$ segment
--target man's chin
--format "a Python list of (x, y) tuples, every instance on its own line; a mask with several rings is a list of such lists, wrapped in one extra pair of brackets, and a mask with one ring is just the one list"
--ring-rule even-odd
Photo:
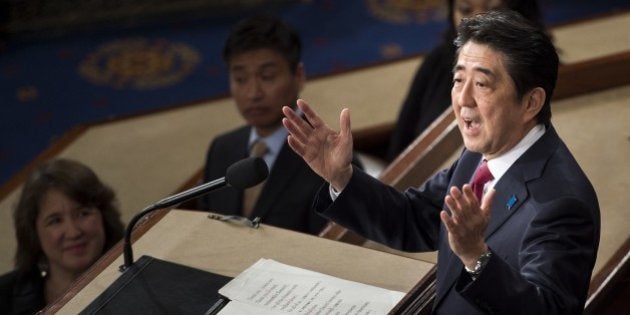
[(254, 121), (247, 123), (250, 125), (254, 127), (258, 130), (275, 130), (283, 125), (281, 120), (279, 120), (271, 122), (267, 120), (265, 121)]
[(480, 145), (475, 141), (464, 139), (464, 146), (466, 149), (466, 150), (477, 153), (483, 153), (483, 147)]

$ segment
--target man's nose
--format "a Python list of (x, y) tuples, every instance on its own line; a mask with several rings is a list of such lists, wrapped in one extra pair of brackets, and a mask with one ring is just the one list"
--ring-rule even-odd
[(246, 93), (247, 97), (254, 99), (261, 97), (263, 93), (262, 85), (260, 81), (256, 79), (254, 79), (249, 81), (247, 86)]
[(452, 100), (455, 104), (459, 106), (468, 107), (475, 106), (475, 101), (473, 95), (473, 91), (472, 82), (465, 82), (463, 86), (458, 90), (455, 92), (454, 99)]

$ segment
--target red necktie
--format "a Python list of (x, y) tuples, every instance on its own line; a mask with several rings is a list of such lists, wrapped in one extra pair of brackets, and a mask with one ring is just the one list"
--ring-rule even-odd
[(481, 201), (485, 184), (493, 179), (493, 177), (487, 165), (487, 161), (484, 159), (483, 161), (476, 171), (472, 183), (472, 188), (479, 201)]

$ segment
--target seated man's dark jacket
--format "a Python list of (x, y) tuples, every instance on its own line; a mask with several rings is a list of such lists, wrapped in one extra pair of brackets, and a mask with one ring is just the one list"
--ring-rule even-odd
[(436, 314), (582, 314), (599, 243), (600, 227), (599, 206), (593, 187), (565, 145), (552, 127), (548, 126), (545, 134), (514, 163), (495, 185), (496, 192), (486, 233), (486, 241), (493, 254), (479, 277), (472, 281), (460, 260), (450, 249), (445, 229), (439, 218), (439, 212), (445, 208), (444, 199), (448, 189), (469, 182), (481, 156), (466, 150), (450, 169), (438, 173), (418, 189), (412, 188), (402, 193), (355, 169), (351, 180), (333, 204), (327, 187), (320, 191), (315, 203), (315, 209), (332, 220), (368, 238), (401, 250), (412, 252), (438, 250), (437, 290), (434, 310)]
[[(319, 234), (328, 221), (312, 210), (312, 203), (315, 195), (324, 182), (322, 178), (313, 172), (305, 162), (285, 142), (275, 161), (250, 218), (260, 217), (263, 223), (297, 231), (313, 234)], [(235, 162), (248, 156), (248, 143), (251, 127), (245, 126), (219, 136), (213, 140), (208, 151), (205, 168), (204, 180), (208, 181), (225, 176), (226, 169)], [(230, 187), (226, 187), (215, 191), (201, 198), (200, 208), (218, 213), (232, 215), (241, 215), (243, 192)], [(360, 165), (355, 159), (354, 164)]]
[(31, 273), (22, 273), (13, 271), (0, 276), (0, 314), (23, 315), (32, 315), (45, 308), (44, 287), (43, 278), (35, 271)]

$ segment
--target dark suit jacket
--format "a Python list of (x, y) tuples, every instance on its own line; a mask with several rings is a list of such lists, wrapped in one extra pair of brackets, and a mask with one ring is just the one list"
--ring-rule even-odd
[(435, 175), (418, 189), (412, 188), (403, 193), (383, 184), (359, 171), (355, 171), (348, 185), (332, 205), (327, 188), (321, 191), (315, 203), (316, 210), (333, 220), (371, 239), (401, 250), (414, 252), (438, 249), (437, 294), (434, 312), (440, 314), (581, 314), (583, 309), (599, 242), (600, 223), (598, 202), (591, 184), (565, 145), (552, 127), (548, 126), (545, 134), (511, 166), (495, 185), (496, 193), (486, 234), (486, 241), (493, 255), (478, 279), (472, 282), (458, 257), (450, 250), (445, 229), (439, 218), (439, 213), (445, 206), (443, 201), (448, 189), (453, 185), (460, 187), (469, 181), (481, 157), (476, 153), (465, 151), (451, 168)]
[(37, 270), (29, 273), (24, 273), (13, 271), (0, 276), (0, 314), (23, 315), (31, 315), (36, 313), (45, 307), (44, 288), (44, 282), (42, 277), (38, 274)]
[[(280, 227), (313, 234), (318, 234), (328, 221), (312, 211), (312, 203), (317, 191), (324, 181), (308, 167), (301, 157), (296, 154), (286, 143), (282, 148), (267, 179), (254, 208), (251, 218), (260, 217), (264, 223)], [(235, 162), (248, 156), (248, 141), (251, 127), (245, 126), (217, 137), (211, 144), (207, 154), (205, 170), (205, 181), (211, 180), (225, 176), (226, 169)], [(243, 192), (230, 187), (225, 187), (209, 194), (202, 198), (202, 209), (223, 214), (241, 215)]]

